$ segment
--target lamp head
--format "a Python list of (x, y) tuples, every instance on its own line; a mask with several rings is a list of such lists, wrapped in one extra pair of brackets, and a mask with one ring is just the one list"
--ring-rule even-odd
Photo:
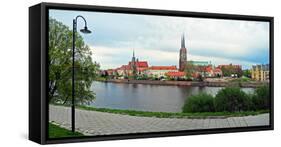
[(79, 31), (85, 34), (90, 34), (91, 32), (87, 27), (86, 25), (84, 28)]

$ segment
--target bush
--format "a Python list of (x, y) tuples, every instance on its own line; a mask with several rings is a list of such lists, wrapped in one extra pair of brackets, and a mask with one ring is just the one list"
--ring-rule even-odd
[(270, 95), (269, 86), (265, 85), (263, 86), (261, 86), (256, 89), (254, 94), (252, 98), (253, 104), (253, 109), (256, 110), (262, 110), (269, 109), (269, 103)]
[(217, 111), (226, 111), (231, 112), (246, 111), (250, 110), (252, 104), (250, 96), (241, 90), (241, 88), (237, 87), (227, 87), (225, 88), (220, 90), (217, 94), (214, 100), (214, 104), (216, 112)]
[(182, 109), (184, 113), (189, 112), (214, 112), (214, 97), (211, 95), (204, 93), (199, 93), (201, 94), (191, 96), (186, 100), (185, 104)]

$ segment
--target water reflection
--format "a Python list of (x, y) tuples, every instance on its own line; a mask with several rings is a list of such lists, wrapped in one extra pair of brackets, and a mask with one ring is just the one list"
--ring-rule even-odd
[[(184, 104), (185, 100), (190, 96), (196, 94), (200, 92), (205, 92), (214, 95), (222, 88), (218, 87), (198, 87), (176, 86), (149, 85), (141, 84), (122, 84), (114, 83), (94, 82), (92, 86), (92, 90), (96, 93), (96, 99), (89, 105), (101, 108), (125, 109), (146, 111), (165, 112), (181, 112), (181, 109)], [(254, 90), (251, 88), (242, 88), (246, 92), (251, 92)]]

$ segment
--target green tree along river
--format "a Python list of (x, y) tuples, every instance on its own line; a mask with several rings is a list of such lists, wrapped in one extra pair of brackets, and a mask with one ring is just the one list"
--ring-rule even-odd
[[(49, 94), (49, 102), (53, 102), (67, 104), (71, 103), (72, 87), (71, 89), (72, 83), (71, 84), (72, 74), (72, 30), (60, 22), (54, 19), (49, 18), (49, 44), (48, 55), (49, 77)], [(91, 102), (95, 99), (95, 93), (90, 90), (92, 82), (93, 82), (97, 75), (97, 72), (99, 68), (99, 64), (92, 61), (91, 55), (92, 53), (88, 45), (85, 44), (82, 37), (79, 33), (76, 33), (76, 45), (75, 52), (76, 50), (75, 65), (75, 97), (76, 103), (85, 104)]]

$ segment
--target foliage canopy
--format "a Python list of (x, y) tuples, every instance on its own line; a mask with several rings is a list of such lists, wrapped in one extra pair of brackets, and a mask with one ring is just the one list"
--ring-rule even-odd
[[(72, 39), (72, 31), (67, 26), (60, 22), (52, 18), (49, 18), (49, 45), (48, 54), (49, 76), (49, 102), (53, 103), (57, 103), (68, 104), (71, 102), (72, 88)], [(95, 98), (95, 93), (90, 90), (92, 83), (97, 76), (97, 72), (99, 69), (99, 63), (93, 62), (91, 57), (92, 53), (88, 45), (86, 45), (82, 37), (79, 33), (76, 33), (75, 64), (75, 102), (81, 104), (89, 103), (91, 101)]]

